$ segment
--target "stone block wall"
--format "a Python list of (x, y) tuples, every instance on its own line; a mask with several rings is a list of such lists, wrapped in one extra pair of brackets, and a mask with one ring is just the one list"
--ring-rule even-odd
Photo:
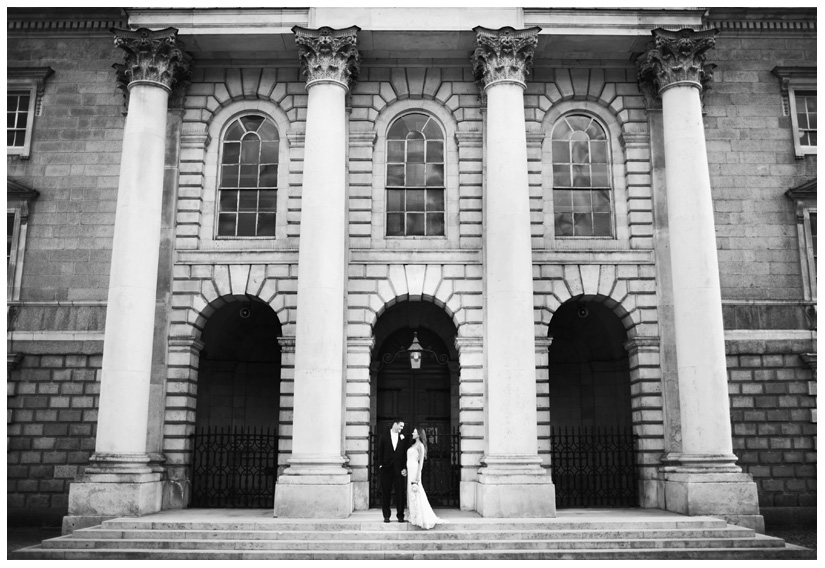
[(58, 527), (67, 510), (69, 484), (83, 472), (94, 449), (97, 420), (99, 388), (99, 372), (103, 355), (44, 354), (40, 355), (26, 355), (15, 369), (10, 371), (7, 384), (7, 444), (7, 514), (10, 525), (32, 524)]
[(751, 349), (741, 350), (741, 346), (729, 344), (729, 350), (736, 354), (728, 355), (729, 383), (734, 450), (744, 471), (751, 474), (756, 482), (760, 506), (767, 517), (773, 510), (786, 508), (816, 508), (816, 458), (815, 381), (812, 370), (790, 348), (782, 351), (772, 349), (750, 354)]

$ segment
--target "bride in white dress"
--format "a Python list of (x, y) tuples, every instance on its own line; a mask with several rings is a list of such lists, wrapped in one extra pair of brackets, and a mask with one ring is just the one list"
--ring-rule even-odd
[(438, 523), (443, 522), (434, 513), (428, 501), (424, 488), (421, 484), (421, 472), (427, 452), (427, 441), (425, 431), (421, 428), (414, 428), (412, 435), (414, 443), (407, 451), (407, 492), (408, 518), (410, 523), (425, 529), (431, 529)]

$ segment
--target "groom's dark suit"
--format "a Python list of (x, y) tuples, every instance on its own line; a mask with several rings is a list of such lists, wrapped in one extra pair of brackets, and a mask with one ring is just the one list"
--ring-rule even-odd
[(387, 430), (381, 437), (377, 451), (377, 462), (379, 466), (379, 471), (382, 493), (381, 498), (383, 514), (385, 520), (390, 518), (391, 510), (390, 506), (391, 494), (394, 487), (396, 497), (397, 519), (403, 521), (406, 502), (406, 479), (402, 472), (406, 467), (406, 455), (408, 447), (406, 438), (399, 432), (398, 439), (395, 449), (393, 448), (391, 431)]

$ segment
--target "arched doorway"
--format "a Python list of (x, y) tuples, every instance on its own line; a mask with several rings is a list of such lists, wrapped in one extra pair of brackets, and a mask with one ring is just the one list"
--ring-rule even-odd
[[(422, 480), (432, 507), (458, 507), (460, 478), (458, 412), (458, 386), (459, 370), (454, 342), (456, 333), (452, 320), (440, 309), (431, 303), (411, 301), (397, 304), (386, 311), (379, 319), (374, 329), (375, 339), (371, 377), (371, 457), (381, 434), (389, 430), (393, 419), (397, 417), (405, 421), (404, 433), (409, 441), (413, 427), (424, 427), (428, 438), (428, 457), (424, 467)], [(377, 468), (371, 458), (370, 467), (370, 507), (379, 506), (380, 498)], [(420, 365), (411, 362), (410, 347), (415, 339), (420, 347)]]
[(621, 321), (610, 309), (598, 302), (575, 298), (560, 306), (548, 325), (552, 343), (549, 349), (549, 395), (551, 430), (551, 463), (558, 507), (632, 507), (638, 505), (628, 354), (624, 346), (627, 336)]
[(267, 508), (272, 506), (276, 479), (280, 393), (281, 356), (278, 338), (281, 334), (280, 322), (272, 309), (256, 297), (245, 301), (232, 301), (217, 310), (207, 321), (202, 334), (203, 348), (200, 355), (192, 472), (192, 507), (222, 507)]

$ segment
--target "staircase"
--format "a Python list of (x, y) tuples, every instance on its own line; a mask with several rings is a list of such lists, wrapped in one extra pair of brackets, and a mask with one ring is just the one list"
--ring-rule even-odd
[(710, 517), (688, 517), (657, 510), (564, 510), (555, 519), (487, 519), (470, 512), (451, 510), (436, 511), (446, 522), (427, 532), (407, 523), (381, 523), (381, 511), (361, 511), (344, 520), (303, 520), (271, 518), (271, 511), (189, 509), (163, 512), (140, 518), (115, 519), (11, 553), (11, 559), (273, 559), (288, 560), (311, 559), (437, 559), (441, 560), (528, 559), (815, 559), (817, 553)]

